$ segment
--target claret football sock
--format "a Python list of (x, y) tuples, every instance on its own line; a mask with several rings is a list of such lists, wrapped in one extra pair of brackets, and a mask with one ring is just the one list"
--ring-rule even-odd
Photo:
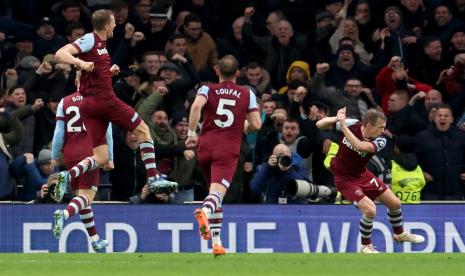
[(142, 142), (141, 142), (139, 146), (142, 154), (142, 159), (145, 165), (147, 173), (147, 178), (150, 179), (155, 179), (158, 173), (156, 167), (155, 158), (155, 154), (154, 143), (152, 139)]
[(223, 200), (223, 196), (221, 192), (213, 191), (209, 193), (209, 194), (204, 200), (202, 210), (207, 214), (205, 215), (209, 216), (215, 212), (217, 208), (221, 206)]
[(361, 241), (362, 245), (370, 245), (371, 243), (371, 236), (373, 225), (373, 220), (375, 219), (363, 215), (361, 219), (360, 220), (360, 225), (359, 227), (361, 235)]
[(79, 211), (80, 217), (81, 220), (85, 227), (92, 242), (95, 242), (99, 240), (99, 236), (98, 236), (94, 221), (93, 212), (90, 206), (87, 207)]
[(82, 195), (81, 196), (77, 196), (73, 198), (65, 209), (64, 211), (64, 215), (65, 219), (67, 219), (73, 216), (74, 214), (79, 213), (79, 211), (89, 206), (89, 200), (86, 196)]
[(70, 175), (72, 179), (76, 178), (81, 175), (85, 173), (86, 171), (90, 171), (95, 169), (97, 168), (96, 161), (91, 157), (87, 157), (81, 161), (76, 165), (69, 170)]
[(403, 225), (402, 213), (401, 209), (393, 210), (388, 209), (387, 213), (390, 223), (391, 223), (394, 234), (401, 234), (404, 232)]

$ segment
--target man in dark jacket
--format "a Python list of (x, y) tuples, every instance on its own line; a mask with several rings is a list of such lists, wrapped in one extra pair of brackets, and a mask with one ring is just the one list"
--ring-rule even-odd
[(435, 112), (434, 121), (434, 125), (416, 135), (416, 151), (420, 165), (423, 168), (426, 182), (427, 183), (422, 192), (422, 200), (461, 200), (463, 197), (463, 185), (465, 181), (465, 133), (457, 130), (453, 124), (453, 117), (451, 108), (448, 105), (440, 104)]
[(244, 23), (244, 17), (238, 17), (234, 22), (231, 29), (227, 33), (225, 37), (220, 39), (217, 41), (218, 53), (219, 59), (229, 54), (235, 56), (239, 63), (240, 68), (246, 65), (251, 58), (250, 53), (244, 47), (244, 42), (241, 30)]
[(407, 91), (403, 90), (398, 90), (389, 96), (388, 107), (389, 115), (387, 116), (387, 120), (386, 131), (389, 131), (391, 135), (400, 135), (405, 134), (410, 135), (414, 135), (425, 128), (427, 125), (427, 121), (419, 116), (419, 114), (408, 104), (409, 98)]
[(141, 158), (137, 137), (130, 132), (125, 132), (124, 139), (115, 140), (114, 161), (115, 169), (110, 172), (110, 180), (112, 184), (112, 188), (111, 199), (118, 201), (129, 201), (130, 197), (137, 195), (142, 189), (146, 182), (146, 173), (145, 166)]
[(13, 115), (5, 110), (4, 108), (0, 107), (0, 117), (4, 118), (10, 130), (9, 132), (0, 132), (0, 199), (4, 200), (9, 199), (13, 192), (13, 187), (11, 183), (10, 175), (8, 167), (12, 157), (11, 147), (19, 143), (23, 134), (23, 126), (19, 120)]
[(49, 98), (44, 108), (41, 109), (35, 113), (35, 120), (34, 137), (33, 152), (36, 156), (42, 148), (49, 146), (48, 145), (52, 141), (55, 128), (55, 118), (57, 110), (58, 105), (61, 99), (61, 94), (53, 93)]
[(252, 32), (253, 27), (250, 21), (250, 17), (245, 16), (245, 23), (242, 27), (242, 34), (245, 46), (248, 51), (254, 52), (258, 49), (261, 54), (257, 56), (265, 58), (262, 60), (257, 60), (264, 65), (265, 70), (270, 73), (272, 84), (275, 89), (279, 88), (286, 85), (286, 72), (293, 61), (298, 60), (303, 60), (303, 47), (300, 45), (305, 45), (305, 42), (298, 42), (294, 36), (294, 32), (291, 24), (286, 20), (282, 20), (277, 23), (272, 36), (266, 37), (255, 37)]

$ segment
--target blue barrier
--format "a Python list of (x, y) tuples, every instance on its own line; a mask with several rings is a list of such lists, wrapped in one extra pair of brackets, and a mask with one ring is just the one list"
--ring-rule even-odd
[[(223, 225), (222, 240), (228, 252), (268, 253), (275, 252), (356, 252), (359, 248), (359, 212), (351, 205), (225, 205), (224, 209), (225, 217)], [(115, 204), (106, 204), (93, 206), (97, 228), (100, 235), (110, 240), (109, 252), (211, 252), (211, 244), (200, 239), (192, 214), (195, 206), (167, 205), (144, 205), (134, 206)], [(67, 222), (62, 237), (56, 241), (51, 232), (53, 212), (59, 205), (0, 205), (0, 252), (92, 252), (84, 227), (76, 215)], [(403, 209), (405, 229), (426, 236), (426, 242), (418, 245), (404, 244), (395, 244), (391, 237), (391, 228), (383, 206), (378, 206), (378, 217), (374, 225), (373, 242), (379, 250), (387, 252), (465, 252), (465, 222), (463, 218), (465, 211), (465, 205), (433, 204), (435, 205), (405, 205)]]

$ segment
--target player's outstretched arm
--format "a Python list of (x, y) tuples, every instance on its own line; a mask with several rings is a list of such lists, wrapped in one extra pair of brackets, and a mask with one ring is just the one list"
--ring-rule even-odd
[(77, 67), (86, 71), (92, 71), (94, 66), (93, 62), (86, 62), (74, 56), (78, 54), (79, 54), (79, 50), (71, 44), (67, 44), (61, 48), (55, 53), (55, 57), (58, 62), (60, 63), (64, 63), (76, 66)]
[(77, 48), (76, 48), (71, 44), (67, 44), (61, 48), (55, 53), (55, 57), (58, 62), (60, 63), (64, 63), (72, 65), (78, 66), (81, 61), (80, 59), (75, 57), (79, 52)]
[(245, 126), (245, 133), (250, 133), (256, 131), (257, 131), (261, 128), (262, 124), (262, 123), (259, 112), (257, 111), (252, 111), (247, 114), (247, 118)]
[(331, 116), (333, 117), (326, 117), (317, 121), (316, 126), (320, 129), (331, 129), (335, 127), (335, 125), (337, 122), (338, 121), (336, 116)]

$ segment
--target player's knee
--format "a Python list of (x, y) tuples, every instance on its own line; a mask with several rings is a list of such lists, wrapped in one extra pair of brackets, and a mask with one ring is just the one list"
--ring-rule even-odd
[(141, 121), (141, 122), (133, 132), (140, 140), (144, 140), (144, 141), (149, 139), (150, 137), (150, 133), (149, 128), (145, 122), (143, 121)]
[(364, 215), (368, 216), (366, 217), (375, 218), (376, 216), (376, 208), (374, 208), (370, 206), (371, 207), (368, 207), (364, 213)]
[(366, 216), (371, 218), (375, 218), (376, 216), (376, 205), (367, 203), (359, 207), (362, 213)]

